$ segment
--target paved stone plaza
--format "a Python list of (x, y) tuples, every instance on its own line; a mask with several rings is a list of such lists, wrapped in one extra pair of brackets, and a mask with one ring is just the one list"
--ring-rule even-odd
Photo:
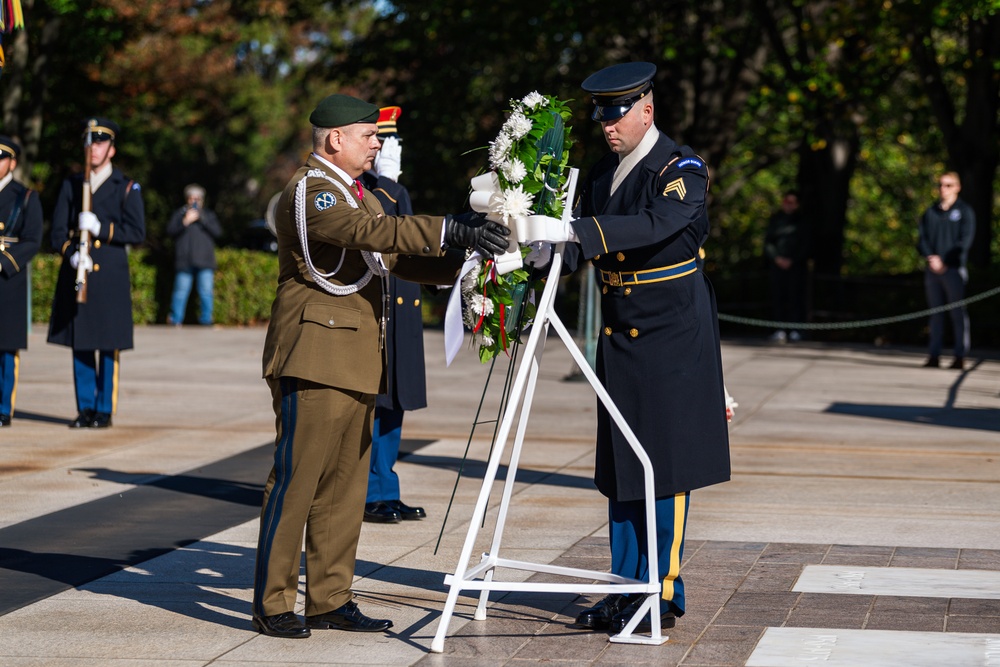
[[(426, 507), (429, 519), (395, 525), (364, 524), (355, 587), (363, 611), (395, 621), (388, 635), (316, 631), (308, 641), (261, 637), (250, 628), (251, 582), (261, 490), (267, 474), (274, 423), (266, 384), (259, 377), (264, 329), (140, 327), (135, 350), (122, 353), (121, 392), (113, 429), (72, 431), (66, 426), (75, 415), (69, 350), (46, 344), (40, 330), (22, 356), (14, 425), (0, 432), (0, 666), (374, 665), (652, 665), (781, 667), (806, 664), (884, 666), (1000, 665), (1000, 353), (976, 352), (967, 371), (920, 368), (924, 350), (807, 343), (775, 347), (756, 340), (726, 340), (723, 349), (727, 386), (740, 405), (732, 429), (733, 481), (693, 493), (683, 568), (689, 608), (663, 646), (622, 645), (569, 627), (577, 612), (600, 596), (563, 593), (494, 593), (485, 621), (472, 621), (477, 597), (462, 593), (442, 653), (428, 653), (447, 595), (443, 577), (455, 570), (488, 458), (493, 424), (482, 423), (468, 440), (488, 370), (469, 350), (445, 368), (441, 332), (426, 332), (430, 408), (408, 414), (404, 426), (406, 457), (397, 465), (406, 502)], [(587, 382), (567, 381), (573, 361), (554, 337), (544, 356), (501, 551), (502, 558), (607, 571), (607, 503), (592, 487), (595, 398)], [(494, 419), (507, 364), (497, 363), (481, 419)], [(473, 560), (489, 548), (500, 488), (498, 482)], [(502, 569), (497, 579), (555, 581), (554, 576)], [(447, 523), (441, 527), (467, 446), (468, 456)]]

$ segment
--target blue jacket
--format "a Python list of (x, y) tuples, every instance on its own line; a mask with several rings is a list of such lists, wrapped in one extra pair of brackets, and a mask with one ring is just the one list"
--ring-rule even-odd
[(115, 167), (107, 180), (92, 194), (91, 209), (101, 222), (100, 234), (92, 242), (90, 252), (94, 267), (87, 280), (87, 302), (80, 305), (76, 301), (76, 270), (70, 265), (69, 258), (76, 250), (79, 237), (78, 216), (82, 206), (82, 173), (65, 180), (58, 196), (52, 218), (51, 241), (53, 246), (63, 257), (55, 292), (47, 342), (71, 347), (75, 350), (120, 350), (133, 348), (132, 300), (127, 246), (139, 244), (145, 240), (144, 206), (140, 186)]
[[(599, 161), (583, 184), (573, 224), (580, 243), (566, 245), (567, 266), (572, 269), (582, 260), (592, 260), (601, 294), (602, 326), (597, 353), (598, 376), (653, 463), (657, 499), (724, 481), (730, 478), (730, 460), (715, 293), (696, 260), (710, 230), (705, 204), (709, 180), (708, 166), (695, 153), (661, 133), (650, 153), (630, 171), (613, 196), (609, 192), (619, 155), (612, 153)], [(642, 467), (625, 438), (599, 401), (595, 482), (603, 495), (622, 502), (644, 498)], [(628, 285), (636, 272), (668, 269), (679, 265), (684, 268), (668, 279)]]

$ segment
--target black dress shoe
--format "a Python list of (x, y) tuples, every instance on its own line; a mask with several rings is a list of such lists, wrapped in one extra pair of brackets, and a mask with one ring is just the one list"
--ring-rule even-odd
[(94, 420), (95, 412), (92, 410), (87, 409), (80, 412), (74, 421), (70, 423), (70, 428), (89, 428)]
[(286, 638), (307, 638), (311, 636), (311, 630), (304, 625), (293, 612), (285, 612), (276, 615), (266, 616), (254, 616), (252, 620), (253, 628), (264, 635)]
[(101, 413), (99, 412), (94, 414), (93, 420), (89, 423), (91, 428), (106, 428), (112, 426), (111, 414), (107, 413)]
[(11, 422), (11, 416), (6, 414), (0, 414), (0, 427), (5, 427), (10, 426)]
[(949, 368), (954, 369), (964, 370), (964, 358), (960, 357), (956, 357), (953, 361)]
[[(642, 595), (613, 618), (609, 628), (612, 633), (617, 634), (622, 632), (627, 624), (638, 610), (644, 600)], [(661, 620), (661, 631), (675, 627), (676, 621), (676, 616), (674, 612), (665, 610), (661, 610), (660, 618)], [(633, 632), (638, 633), (651, 633), (650, 615), (646, 611), (643, 617), (639, 622)]]
[(364, 521), (368, 522), (383, 523), (399, 523), (402, 519), (400, 513), (384, 502), (376, 502), (372, 503), (366, 503), (364, 514)]
[(926, 368), (936, 368), (940, 367), (940, 362), (939, 358), (935, 356), (931, 356), (924, 362), (922, 366)]
[(350, 601), (341, 607), (333, 611), (313, 616), (306, 616), (306, 625), (311, 628), (320, 629), (338, 629), (359, 632), (378, 632), (385, 631), (393, 626), (392, 621), (385, 619), (376, 619), (365, 616), (359, 609), (355, 602)]
[(594, 630), (604, 630), (609, 627), (614, 617), (629, 605), (635, 596), (631, 595), (609, 594), (594, 606), (584, 610), (577, 616), (575, 623), (570, 626), (576, 628)]
[(391, 501), (386, 501), (386, 505), (400, 514), (402, 520), (418, 520), (426, 517), (426, 511), (421, 507), (411, 507), (403, 503), (399, 500), (395, 500)]

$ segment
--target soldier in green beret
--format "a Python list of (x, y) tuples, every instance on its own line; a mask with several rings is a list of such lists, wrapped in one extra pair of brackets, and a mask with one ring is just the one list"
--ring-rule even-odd
[[(274, 212), (280, 271), (263, 353), (263, 374), (272, 394), (276, 423), (274, 464), (265, 487), (254, 579), (253, 627), (265, 635), (290, 638), (308, 638), (312, 628), (378, 632), (391, 628), (391, 620), (366, 617), (353, 601), (351, 586), (366, 497), (375, 397), (385, 391), (385, 318), (389, 272), (404, 279), (427, 284), (452, 284), (469, 249), (489, 257), (507, 250), (507, 229), (476, 214), (388, 216), (374, 195), (363, 189), (358, 178), (371, 167), (380, 145), (377, 136), (378, 107), (351, 96), (332, 95), (322, 100), (311, 114), (313, 152), (284, 189)], [(294, 614), (304, 529), (306, 570), (305, 623)]]

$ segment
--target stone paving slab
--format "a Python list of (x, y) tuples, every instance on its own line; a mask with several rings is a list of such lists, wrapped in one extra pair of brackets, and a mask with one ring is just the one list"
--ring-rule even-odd
[[(442, 579), (455, 569), (484, 471), (492, 426), (482, 423), (467, 446), (472, 421), (488, 371), (468, 352), (445, 368), (440, 331), (427, 331), (429, 408), (406, 415), (404, 438), (426, 444), (398, 464), (406, 501), (427, 507), (430, 519), (391, 526), (364, 524), (355, 587), (364, 610), (394, 618), (393, 633), (375, 636), (327, 631), (301, 642), (259, 636), (248, 626), (256, 521), (243, 522), (151, 560), (0, 616), (0, 665), (538, 665), (745, 665), (767, 628), (908, 632), (1000, 636), (998, 600), (795, 592), (794, 585), (809, 565), (1000, 572), (1000, 354), (981, 353), (966, 372), (922, 369), (923, 350), (808, 344), (773, 346), (750, 340), (723, 343), (727, 385), (741, 405), (731, 426), (734, 480), (693, 494), (684, 564), (689, 609), (661, 647), (608, 644), (607, 635), (568, 628), (574, 616), (600, 596), (541, 593), (493, 593), (486, 620), (472, 621), (476, 596), (461, 594), (442, 655), (428, 653), (447, 593)], [(151, 485), (171, 489), (186, 473), (253, 450), (273, 438), (273, 413), (258, 366), (264, 330), (138, 327), (136, 349), (123, 355), (121, 408), (110, 431), (74, 433), (65, 428), (73, 413), (69, 354), (35, 334), (23, 355), (15, 426), (0, 433), (0, 526), (27, 526), (55, 511)], [(587, 383), (565, 381), (573, 362), (557, 340), (548, 342), (500, 556), (603, 571), (608, 568), (606, 504), (592, 486), (595, 400)], [(489, 547), (499, 483), (472, 559)], [(497, 399), (492, 393), (484, 400), (483, 421), (495, 418)], [(542, 581), (549, 575), (505, 571), (505, 576)], [(467, 447), (470, 459), (456, 489), (455, 476)], [(453, 489), (451, 515), (437, 544)]]

